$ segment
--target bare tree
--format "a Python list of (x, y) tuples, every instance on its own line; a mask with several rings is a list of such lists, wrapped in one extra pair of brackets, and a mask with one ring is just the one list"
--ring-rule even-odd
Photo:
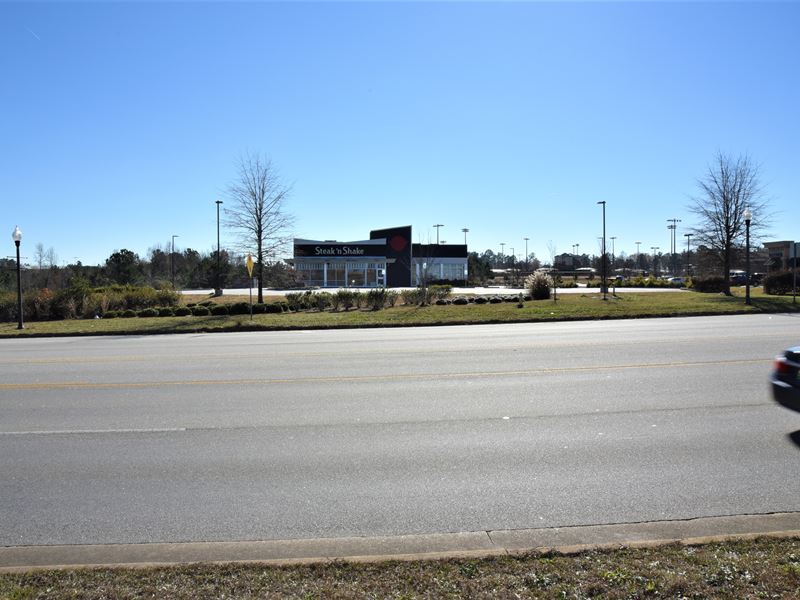
[(766, 228), (768, 221), (767, 211), (768, 207), (759, 178), (759, 168), (746, 154), (735, 159), (719, 151), (713, 163), (709, 165), (706, 175), (697, 181), (702, 195), (692, 199), (689, 210), (699, 218), (699, 225), (691, 230), (697, 247), (704, 246), (709, 249), (721, 269), (725, 284), (726, 293), (730, 294), (729, 274), (736, 250), (743, 245), (746, 228), (744, 214), (748, 208), (755, 216), (750, 227), (751, 236), (755, 237)]
[(258, 284), (258, 302), (263, 303), (264, 265), (268, 257), (275, 257), (285, 250), (291, 238), (290, 229), (294, 218), (285, 212), (284, 204), (290, 192), (290, 188), (282, 183), (270, 160), (257, 155), (249, 154), (238, 160), (238, 179), (227, 188), (229, 203), (225, 209), (225, 224), (237, 232), (239, 249), (245, 254), (251, 253), (254, 257)]

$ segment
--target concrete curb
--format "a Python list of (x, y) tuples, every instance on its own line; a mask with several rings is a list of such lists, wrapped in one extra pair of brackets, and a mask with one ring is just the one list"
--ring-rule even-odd
[(280, 565), (294, 565), (333, 561), (376, 562), (388, 560), (414, 560), (452, 558), (473, 558), (547, 551), (570, 553), (599, 548), (630, 547), (649, 547), (672, 543), (697, 544), (735, 539), (750, 539), (761, 536), (800, 537), (800, 512), (753, 515), (740, 515), (653, 522), (532, 529), (484, 531), (417, 535), (257, 541), (84, 545), (20, 546), (0, 548), (0, 573), (26, 572), (31, 570), (111, 567), (139, 568), (196, 563), (254, 563)]

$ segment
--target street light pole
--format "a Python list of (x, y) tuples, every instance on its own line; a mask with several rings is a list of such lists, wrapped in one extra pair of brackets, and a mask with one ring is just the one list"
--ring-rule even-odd
[(499, 254), (503, 257), (505, 256), (504, 253), (504, 251), (505, 243), (500, 243), (501, 249), (501, 253)]
[(691, 277), (690, 266), (691, 266), (690, 259), (690, 240), (692, 236), (692, 233), (687, 233), (683, 235), (687, 238), (687, 244), (686, 271), (687, 277)]
[(653, 252), (653, 265), (654, 277), (658, 277), (657, 265), (656, 260), (657, 260), (656, 253), (660, 248), (661, 247), (650, 247)]
[(20, 245), (22, 236), (22, 232), (17, 225), (11, 235), (16, 247), (16, 257), (17, 265), (16, 270), (17, 274), (18, 318), (18, 324), (17, 329), (24, 329), (23, 316), (22, 290), (21, 285), (21, 272), (20, 249)]
[(636, 241), (635, 243), (637, 247), (636, 257), (636, 265), (637, 269), (641, 269), (640, 251), (640, 247), (641, 241)]
[(613, 270), (615, 266), (615, 240), (618, 238), (615, 236), (611, 236), (610, 238), (612, 242), (612, 254), (611, 261), (612, 273), (613, 275)]
[(607, 301), (607, 292), (606, 281), (607, 277), (606, 266), (606, 221), (605, 217), (606, 201), (600, 201), (596, 203), (602, 205), (603, 223), (602, 253), (601, 261), (602, 273), (602, 283), (601, 283), (603, 294), (603, 299)]
[(526, 272), (530, 270), (528, 263), (529, 262), (528, 245), (529, 237), (524, 237), (525, 245), (525, 264)]
[(466, 247), (467, 243), (467, 234), (470, 230), (466, 227), (461, 230), (464, 234), (464, 244)]
[(442, 224), (437, 224), (433, 225), (437, 230), (437, 245), (439, 245), (439, 228), (440, 228), (445, 225)]
[(173, 290), (175, 287), (175, 279), (174, 260), (175, 246), (174, 242), (176, 237), (179, 237), (179, 235), (172, 235), (172, 245), (170, 258), (171, 268), (171, 275)]
[(676, 265), (676, 235), (677, 223), (682, 221), (680, 219), (675, 218), (671, 219), (667, 219), (667, 222), (672, 224), (667, 226), (670, 231), (671, 229), (671, 267), (673, 275), (675, 275)]
[(216, 277), (216, 283), (215, 296), (222, 296), (221, 277), (221, 269), (220, 262), (221, 258), (220, 253), (220, 206), (224, 202), (220, 200), (216, 200), (217, 232), (217, 257), (216, 264), (217, 262)]
[(749, 208), (745, 208), (744, 216), (746, 228), (746, 292), (745, 301), (747, 305), (751, 305), (750, 290), (750, 228), (752, 217), (752, 213)]

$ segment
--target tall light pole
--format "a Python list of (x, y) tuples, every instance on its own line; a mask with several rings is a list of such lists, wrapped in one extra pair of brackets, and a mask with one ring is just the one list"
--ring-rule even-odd
[(615, 240), (618, 238), (615, 236), (611, 236), (610, 238), (612, 242), (612, 253), (611, 262), (612, 270), (614, 269), (615, 265)]
[(515, 280), (515, 250), (512, 246), (511, 249), (511, 256), (512, 260), (511, 264), (512, 282), (512, 284)]
[(668, 230), (671, 230), (671, 268), (673, 275), (675, 275), (676, 267), (676, 237), (677, 223), (681, 222), (681, 220), (676, 218), (671, 219), (667, 219), (667, 222), (672, 224), (668, 225)]
[(744, 212), (744, 216), (746, 227), (746, 292), (745, 301), (747, 305), (751, 305), (750, 292), (750, 228), (752, 217), (752, 213), (748, 207)]
[(21, 272), (20, 249), (20, 245), (22, 237), (22, 232), (17, 225), (11, 235), (16, 247), (16, 257), (17, 265), (16, 269), (17, 273), (18, 319), (18, 324), (17, 329), (24, 329), (23, 318), (22, 287), (21, 289)]
[(470, 230), (466, 227), (461, 230), (464, 234), (464, 244), (466, 247), (467, 243), (467, 234)]
[(637, 247), (636, 257), (636, 263), (637, 269), (641, 269), (640, 252), (640, 246), (642, 242), (640, 241), (636, 241), (635, 243)]
[(500, 255), (503, 256), (504, 256), (504, 248), (506, 244), (504, 243), (500, 243), (501, 248), (501, 252)]
[(216, 200), (217, 232), (217, 242), (216, 279), (215, 296), (222, 296), (221, 277), (221, 267), (220, 262), (221, 258), (220, 241), (220, 206), (224, 202), (221, 200)]
[(687, 233), (683, 236), (687, 238), (687, 244), (686, 271), (687, 277), (691, 276), (690, 267), (691, 266), (690, 259), (690, 240), (693, 234), (691, 233)]
[(174, 264), (175, 242), (175, 238), (180, 236), (178, 235), (172, 235), (172, 245), (170, 258), (171, 268), (171, 274), (173, 289), (175, 288), (175, 275)]
[(601, 264), (602, 270), (602, 283), (603, 299), (607, 301), (607, 292), (606, 281), (607, 277), (606, 266), (606, 221), (605, 217), (606, 201), (600, 201), (596, 203), (602, 205), (603, 225), (602, 250)]
[(659, 247), (653, 246), (655, 247), (651, 247), (651, 249), (653, 253), (653, 269), (655, 277), (657, 277), (658, 276), (656, 259), (657, 261), (656, 252), (661, 248)]
[(442, 224), (437, 224), (433, 225), (437, 230), (437, 245), (439, 245), (439, 229), (445, 225)]
[(528, 263), (529, 262), (528, 245), (529, 237), (524, 237), (525, 245), (525, 265), (526, 271), (530, 271)]

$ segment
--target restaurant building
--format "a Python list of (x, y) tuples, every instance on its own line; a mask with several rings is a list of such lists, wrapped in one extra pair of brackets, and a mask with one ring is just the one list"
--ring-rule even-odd
[(349, 242), (326, 240), (295, 239), (293, 258), (287, 262), (293, 265), (298, 276), (307, 287), (335, 288), (340, 287), (415, 287), (425, 278), (429, 281), (464, 282), (467, 278), (467, 246), (447, 244), (413, 244), (411, 225), (371, 231), (369, 239)]

